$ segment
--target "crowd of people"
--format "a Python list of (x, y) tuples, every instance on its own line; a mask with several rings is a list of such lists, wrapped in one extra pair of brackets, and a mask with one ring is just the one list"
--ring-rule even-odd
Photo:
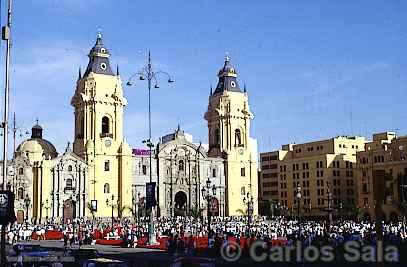
[[(209, 246), (215, 246), (225, 241), (228, 237), (232, 236), (237, 239), (244, 238), (260, 239), (267, 242), (275, 239), (283, 240), (288, 244), (300, 240), (307, 243), (328, 241), (335, 245), (348, 240), (356, 240), (367, 243), (375, 242), (376, 236), (376, 224), (365, 221), (360, 222), (349, 220), (338, 220), (329, 224), (325, 221), (309, 221), (305, 220), (299, 221), (282, 217), (274, 217), (268, 220), (266, 217), (254, 216), (250, 218), (243, 216), (236, 217), (212, 217), (209, 228), (207, 224), (207, 220), (190, 217), (162, 218), (155, 218), (153, 223), (157, 239), (163, 236), (168, 237), (168, 247), (170, 251), (179, 248), (193, 248), (193, 237), (209, 237)], [(138, 242), (148, 236), (149, 222), (148, 218), (139, 218), (138, 220), (124, 219), (114, 222), (113, 229), (111, 222), (102, 219), (90, 220), (81, 219), (75, 220), (69, 220), (65, 223), (50, 223), (41, 225), (21, 224), (16, 223), (8, 227), (7, 237), (9, 244), (21, 241), (28, 241), (34, 238), (38, 240), (45, 239), (46, 231), (57, 231), (62, 233), (65, 246), (88, 244), (94, 244), (96, 239), (110, 239), (123, 240), (126, 247), (136, 247)], [(382, 222), (383, 240), (396, 243), (404, 243), (407, 239), (405, 228), (402, 222), (386, 223)]]

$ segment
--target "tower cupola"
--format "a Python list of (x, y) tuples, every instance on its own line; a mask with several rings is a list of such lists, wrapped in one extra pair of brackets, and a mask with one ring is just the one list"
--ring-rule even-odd
[(240, 88), (237, 81), (237, 74), (236, 70), (230, 62), (230, 57), (226, 55), (225, 59), (224, 66), (219, 70), (218, 75), (219, 80), (216, 88), (214, 94), (222, 93), (222, 92), (226, 91), (241, 92)]
[(114, 74), (111, 68), (109, 60), (110, 54), (106, 47), (104, 46), (101, 33), (98, 33), (96, 42), (95, 44), (90, 51), (88, 56), (89, 58), (89, 62), (86, 70), (84, 76), (86, 76), (90, 73), (92, 72), (98, 74), (110, 75), (114, 76)]

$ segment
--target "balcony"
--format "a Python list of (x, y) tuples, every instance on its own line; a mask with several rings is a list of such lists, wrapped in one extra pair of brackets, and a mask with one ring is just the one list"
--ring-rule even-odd
[(100, 138), (113, 138), (113, 134), (111, 133), (101, 133), (100, 136)]

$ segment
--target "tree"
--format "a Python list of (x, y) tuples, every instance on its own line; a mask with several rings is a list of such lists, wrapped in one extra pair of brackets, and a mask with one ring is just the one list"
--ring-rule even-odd
[(203, 208), (193, 207), (190, 210), (190, 216), (191, 216), (195, 219), (201, 218), (202, 216), (202, 214), (204, 210)]
[(352, 208), (352, 213), (354, 217), (355, 217), (358, 222), (362, 220), (364, 211), (364, 209), (359, 207), (356, 207)]

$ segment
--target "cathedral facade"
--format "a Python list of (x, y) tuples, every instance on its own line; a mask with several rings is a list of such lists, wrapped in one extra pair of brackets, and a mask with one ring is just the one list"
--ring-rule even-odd
[[(73, 145), (69, 144), (63, 153), (59, 155), (53, 144), (43, 138), (43, 129), (38, 123), (33, 126), (31, 138), (22, 142), (18, 147), (13, 158), (8, 165), (7, 187), (15, 192), (17, 219), (21, 222), (27, 219), (40, 224), (43, 220), (65, 221), (83, 217), (111, 217), (113, 212), (115, 217), (144, 216), (145, 209), (146, 183), (150, 181), (150, 156), (148, 150), (131, 149), (124, 137), (123, 126), (124, 110), (128, 103), (124, 96), (119, 71), (113, 72), (110, 63), (110, 54), (99, 33), (96, 42), (89, 52), (89, 61), (83, 76), (80, 69), (74, 94), (70, 102), (74, 110), (74, 128)], [(157, 184), (156, 195), (158, 216), (183, 216), (201, 213), (206, 214), (207, 208), (215, 216), (239, 215), (245, 212), (246, 202), (251, 199), (250, 209), (257, 215), (257, 143), (250, 135), (250, 123), (253, 117), (249, 107), (247, 91), (240, 89), (237, 79), (237, 72), (231, 64), (228, 57), (218, 74), (218, 83), (215, 91), (210, 93), (208, 108), (204, 116), (208, 124), (208, 144), (192, 143), (192, 138), (179, 127), (172, 133), (160, 138), (151, 156), (151, 179)], [(209, 200), (205, 197), (209, 190), (204, 191), (210, 184), (211, 194)]]

